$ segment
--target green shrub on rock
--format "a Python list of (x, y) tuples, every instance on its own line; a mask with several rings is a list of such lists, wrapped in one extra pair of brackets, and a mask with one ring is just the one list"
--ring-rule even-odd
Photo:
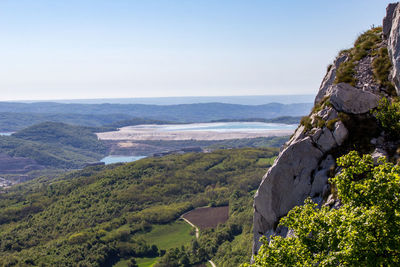
[(353, 151), (337, 160), (338, 165), (343, 168), (341, 173), (331, 180), (337, 188), (338, 196), (341, 201), (342, 205), (339, 209), (331, 209), (325, 206), (319, 209), (311, 200), (306, 200), (305, 205), (295, 208), (289, 212), (287, 216), (281, 219), (280, 224), (293, 230), (294, 235), (286, 238), (274, 236), (269, 243), (265, 238), (252, 266), (400, 266), (400, 167), (382, 159), (379, 166), (374, 166), (371, 155), (358, 156), (357, 152)]
[(382, 128), (392, 137), (397, 138), (400, 136), (400, 103), (396, 101), (391, 102), (386, 98), (382, 98), (379, 103), (378, 107), (373, 113), (377, 119)]

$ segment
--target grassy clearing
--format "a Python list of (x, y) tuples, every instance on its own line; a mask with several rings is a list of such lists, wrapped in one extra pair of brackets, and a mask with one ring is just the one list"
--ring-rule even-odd
[(191, 242), (194, 237), (193, 235), (190, 235), (192, 227), (186, 223), (182, 221), (177, 221), (172, 223), (163, 225), (154, 225), (151, 231), (147, 233), (137, 235), (137, 238), (142, 238), (149, 244), (154, 244), (160, 249), (166, 250), (172, 248), (181, 247), (182, 245), (186, 245)]
[(136, 258), (136, 262), (139, 267), (151, 267), (157, 262), (158, 258), (159, 257), (155, 258), (149, 258), (145, 257), (147, 258)]
[(256, 164), (260, 166), (264, 166), (267, 167), (272, 166), (272, 165), (274, 162), (276, 158), (277, 157), (273, 157), (271, 158), (262, 158), (258, 159), (257, 163)]
[[(135, 258), (136, 264), (140, 267), (152, 267), (157, 261), (158, 257), (150, 258), (147, 257), (143, 258)], [(115, 267), (127, 267), (131, 266), (130, 264), (130, 260), (128, 259), (129, 260), (122, 259), (114, 265), (112, 266)]]
[(114, 265), (112, 266), (115, 267), (128, 267), (128, 264), (129, 260), (121, 260)]
[[(136, 235), (135, 238), (140, 239), (144, 239), (148, 245), (156, 245), (159, 250), (167, 250), (173, 248), (179, 248), (190, 243), (194, 237), (191, 233), (192, 227), (183, 221), (179, 220), (169, 224), (161, 225), (153, 225), (151, 231), (147, 233), (141, 234)], [(155, 257), (151, 258), (147, 257), (141, 258), (135, 258), (136, 262), (139, 267), (151, 267), (158, 261), (159, 257)], [(128, 267), (129, 260), (121, 260), (113, 267)]]

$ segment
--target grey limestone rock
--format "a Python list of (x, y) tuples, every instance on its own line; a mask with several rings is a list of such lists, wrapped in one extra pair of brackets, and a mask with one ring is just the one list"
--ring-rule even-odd
[(344, 124), (340, 121), (339, 121), (335, 123), (335, 128), (333, 132), (333, 136), (336, 142), (339, 146), (343, 144), (343, 143), (347, 138), (349, 133), (347, 129)]
[(312, 186), (310, 178), (313, 172), (318, 166), (320, 159), (323, 155), (322, 151), (316, 147), (310, 136), (293, 143), (281, 152), (274, 164), (265, 175), (255, 196), (254, 205), (255, 210), (254, 219), (254, 241), (253, 250), (257, 251), (260, 245), (258, 239), (263, 234), (268, 236), (274, 232), (276, 225), (281, 217), (287, 214), (287, 212), (295, 206), (303, 204), (310, 191)]
[(399, 3), (391, 3), (387, 6), (386, 11), (386, 15), (383, 20), (383, 33), (385, 37), (389, 37), (388, 36), (390, 33), (392, 26), (392, 24), (393, 14), (398, 4)]
[(360, 114), (368, 112), (371, 109), (377, 107), (379, 100), (378, 96), (368, 91), (364, 91), (356, 88), (346, 83), (340, 83), (331, 87), (329, 90), (330, 96), (331, 94), (330, 101), (331, 103), (337, 111), (340, 111), (353, 114)]
[[(396, 3), (396, 6), (388, 8), (387, 18), (392, 18), (391, 23), (386, 21), (386, 25), (391, 25), (390, 26), (390, 32), (388, 38), (388, 48), (389, 56), (393, 65), (393, 68), (391, 74), (391, 79), (395, 85), (396, 90), (398, 95), (400, 92), (400, 81), (399, 77), (400, 73), (400, 39), (399, 41), (400, 35), (400, 5)], [(390, 16), (390, 12), (393, 12), (392, 16)], [(387, 29), (389, 26), (386, 26)]]
[(304, 136), (304, 126), (300, 125), (289, 142), (289, 144), (293, 142), (295, 142), (304, 138), (305, 134)]
[(342, 55), (337, 57), (329, 70), (325, 76), (322, 82), (314, 103), (315, 104), (319, 103), (324, 97), (325, 96), (327, 91), (333, 84), (336, 77), (336, 71), (340, 64), (346, 61), (347, 57), (346, 55)]
[(334, 109), (329, 107), (325, 107), (325, 108), (317, 113), (318, 117), (319, 116), (326, 121), (328, 121), (334, 119), (338, 117), (338, 113)]
[(372, 154), (371, 155), (375, 164), (377, 164), (379, 159), (379, 158), (383, 157), (387, 157), (388, 155), (388, 154), (385, 150), (380, 148), (376, 148)]
[[(335, 166), (335, 160), (332, 155), (328, 155), (325, 160), (322, 161), (320, 165), (320, 170), (319, 170), (315, 173), (310, 195), (313, 197), (318, 194), (322, 194), (324, 190), (329, 178), (329, 170), (333, 167)], [(323, 189), (321, 192), (321, 188)]]
[(312, 137), (314, 141), (317, 145), (324, 153), (329, 151), (331, 149), (336, 146), (336, 142), (333, 136), (331, 131), (327, 128), (325, 127), (320, 131), (316, 132)]

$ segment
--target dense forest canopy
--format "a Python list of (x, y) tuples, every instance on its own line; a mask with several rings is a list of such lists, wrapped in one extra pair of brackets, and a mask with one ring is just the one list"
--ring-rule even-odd
[[(128, 164), (90, 167), (55, 179), (47, 178), (37, 179), (11, 188), (8, 192), (0, 194), (0, 265), (11, 266), (25, 265), (60, 266), (103, 266), (120, 260), (146, 256), (154, 256), (155, 251), (151, 244), (135, 238), (135, 234), (149, 231), (153, 225), (167, 223), (175, 220), (186, 211), (198, 207), (208, 205), (230, 205), (230, 217), (227, 223), (214, 231), (205, 231), (198, 243), (185, 248), (179, 248), (179, 255), (191, 255), (189, 262), (201, 262), (213, 256), (216, 261), (239, 264), (250, 256), (251, 239), (252, 195), (267, 167), (271, 165), (277, 153), (277, 149), (233, 149), (216, 151), (212, 153), (191, 153), (183, 155), (173, 155), (160, 158), (149, 158)], [(176, 250), (167, 252), (160, 262), (161, 266), (166, 262), (173, 261)], [(224, 252), (232, 249), (237, 255), (226, 258)]]
[(98, 161), (107, 154), (107, 148), (102, 142), (97, 139), (95, 132), (111, 128), (75, 126), (62, 123), (46, 122), (26, 128), (10, 136), (0, 136), (0, 152), (13, 157), (22, 157), (34, 159), (38, 164), (48, 167), (54, 168), (71, 169), (84, 167), (86, 163), (91, 162)]

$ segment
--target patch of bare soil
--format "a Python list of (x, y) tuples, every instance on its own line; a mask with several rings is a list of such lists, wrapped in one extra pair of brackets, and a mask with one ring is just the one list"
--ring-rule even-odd
[(229, 217), (229, 206), (224, 206), (222, 207), (204, 207), (195, 209), (183, 215), (182, 217), (188, 220), (195, 225), (201, 229), (211, 228), (215, 228), (219, 224), (223, 223), (227, 221)]

